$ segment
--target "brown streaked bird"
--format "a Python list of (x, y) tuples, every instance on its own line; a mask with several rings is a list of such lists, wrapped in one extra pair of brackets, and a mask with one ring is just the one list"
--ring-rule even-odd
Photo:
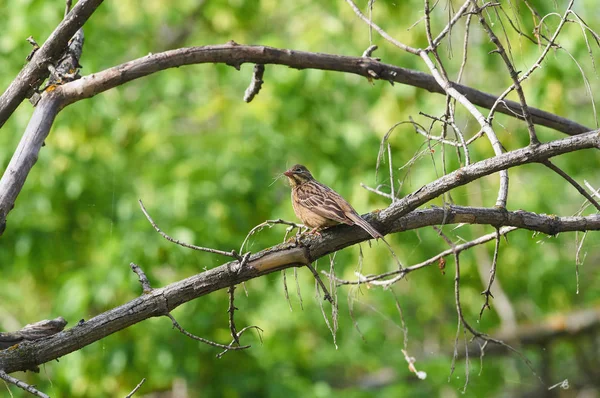
[(336, 225), (341, 223), (349, 225), (358, 225), (376, 239), (383, 239), (383, 235), (374, 228), (358, 214), (350, 204), (336, 192), (315, 180), (310, 172), (305, 166), (297, 164), (292, 167), (283, 174), (289, 179), (292, 189), (291, 195), (293, 208), (296, 215), (307, 227), (313, 228), (311, 233), (316, 232), (320, 229)]

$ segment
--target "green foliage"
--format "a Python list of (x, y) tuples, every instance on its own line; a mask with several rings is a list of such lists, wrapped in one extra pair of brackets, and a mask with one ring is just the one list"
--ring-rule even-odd
[[(387, 206), (387, 201), (359, 187), (390, 183), (386, 163), (375, 178), (375, 165), (380, 141), (391, 126), (410, 117), (427, 126), (431, 121), (418, 113), (442, 116), (446, 98), (413, 88), (337, 73), (267, 65), (264, 88), (250, 105), (241, 101), (253, 67), (245, 64), (240, 72), (223, 65), (197, 65), (164, 71), (70, 106), (61, 112), (12, 212), (1, 245), (0, 330), (16, 330), (25, 324), (62, 315), (73, 325), (137, 297), (141, 289), (128, 263), (140, 264), (156, 288), (219, 265), (228, 259), (175, 247), (156, 234), (136, 204), (140, 198), (161, 229), (185, 242), (226, 250), (237, 249), (252, 226), (272, 218), (294, 219), (285, 182), (274, 179), (291, 164), (303, 162), (324, 182), (339, 191), (362, 213)], [(415, 379), (402, 355), (403, 335), (392, 294), (377, 288), (339, 288), (340, 320), (336, 350), (314, 295), (314, 281), (306, 268), (298, 271), (304, 310), (300, 306), (291, 270), (286, 274), (293, 312), (285, 300), (280, 273), (254, 280), (237, 290), (237, 326), (258, 325), (263, 329), (262, 344), (253, 330), (242, 337), (253, 348), (216, 359), (217, 350), (184, 337), (164, 318), (147, 320), (43, 367), (41, 373), (16, 375), (51, 395), (81, 397), (124, 396), (145, 376), (142, 392), (165, 391), (184, 383), (190, 396), (404, 396), (457, 395), (464, 385), (464, 360), (448, 380), (456, 326), (453, 262), (449, 257), (445, 276), (435, 266), (416, 272), (394, 287), (409, 331), (408, 350), (428, 376), (424, 382)], [(198, 13), (196, 1), (154, 1), (104, 2), (86, 25), (82, 74), (89, 74), (168, 47), (220, 44), (229, 40), (301, 50), (359, 56), (369, 44), (368, 29), (343, 2), (206, 1)], [(600, 291), (598, 236), (591, 233), (582, 247), (588, 258), (579, 269), (580, 294), (576, 294), (575, 234), (546, 237), (519, 230), (502, 242), (497, 276), (512, 303), (520, 323), (536, 322), (553, 313), (596, 305)], [(593, 127), (596, 123), (577, 64), (561, 51), (552, 54), (524, 85), (529, 104)], [(4, 89), (16, 75), (30, 49), (24, 39), (31, 35), (41, 44), (63, 17), (60, 2), (20, 1), (0, 3), (0, 15), (5, 15), (0, 43), (0, 84)], [(509, 208), (561, 215), (575, 214), (582, 202), (581, 195), (542, 165), (529, 165), (510, 171)], [(468, 396), (498, 395), (505, 392), (536, 389), (539, 382), (518, 357), (485, 357), (481, 373), (477, 359), (471, 360)], [(408, 194), (443, 173), (440, 146), (407, 168), (397, 170), (427, 144), (408, 123), (397, 127), (390, 140), (397, 180), (404, 181), (400, 195)], [(469, 62), (462, 83), (498, 95), (512, 83), (502, 62), (474, 17), (469, 45)], [(218, 342), (229, 342), (226, 292), (218, 292), (179, 307), (173, 314), (188, 331)], [(491, 263), (493, 242), (461, 255), (463, 310), (473, 326), (490, 333), (501, 325), (494, 306), (477, 322), (484, 287), (476, 270), (479, 262)], [(423, 21), (407, 31), (422, 15), (422, 1), (375, 2), (374, 19), (393, 36), (414, 47), (426, 47)], [(433, 230), (399, 233), (389, 239), (404, 264), (418, 263), (448, 248)], [(29, 103), (23, 103), (0, 133), (0, 166), (6, 167), (32, 112)], [(476, 206), (493, 206), (499, 179), (494, 175), (451, 192), (456, 204)], [(589, 150), (554, 160), (581, 183), (586, 179), (598, 187), (599, 157)], [(599, 88), (579, 25), (568, 24), (560, 42), (582, 66), (595, 94)], [(517, 69), (528, 70), (542, 49), (526, 40), (490, 11), (491, 21), (503, 24)], [(526, 124), (498, 114), (494, 126), (507, 151), (528, 144)], [(449, 76), (456, 77), (461, 63), (464, 24), (459, 22), (441, 51)], [(385, 62), (426, 71), (420, 59), (389, 45), (374, 32), (372, 41), (381, 47), (375, 54)], [(383, 244), (363, 245), (365, 273), (383, 272), (396, 267)], [(337, 253), (336, 270), (341, 278), (353, 279), (358, 265), (358, 246)], [(284, 227), (263, 230), (249, 241), (249, 250), (258, 251), (282, 241)], [(455, 240), (469, 240), (493, 231), (492, 227), (446, 226), (443, 231)], [(523, 3), (504, 5), (527, 35), (534, 29), (531, 15)], [(481, 139), (472, 145), (473, 162), (494, 155), (487, 140)], [(456, 121), (470, 137), (479, 131), (475, 121), (459, 108)], [(540, 13), (563, 12), (567, 2), (533, 1)], [(433, 17), (434, 35), (447, 21), (446, 2), (439, 2)], [(380, 389), (369, 389), (366, 382), (377, 375), (391, 375)], [(548, 383), (579, 376), (562, 366)], [(539, 137), (545, 141), (562, 137), (560, 133), (538, 127)], [(450, 171), (462, 165), (454, 151), (446, 150)], [(562, 344), (555, 355), (573, 358), (573, 344)], [(578, 13), (596, 9), (594, 0), (579, 3)], [(526, 351), (538, 369), (542, 362), (539, 350)], [(362, 336), (357, 332), (349, 312), (349, 301)], [(186, 29), (190, 34), (178, 43), (173, 38)], [(551, 16), (547, 21), (552, 32), (559, 19)], [(319, 269), (329, 268), (327, 260), (319, 261)], [(438, 123), (431, 134), (442, 133)], [(442, 205), (440, 197), (430, 204)]]

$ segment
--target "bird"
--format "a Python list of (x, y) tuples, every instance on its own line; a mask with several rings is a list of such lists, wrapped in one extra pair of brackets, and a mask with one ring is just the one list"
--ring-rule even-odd
[(317, 233), (321, 229), (339, 224), (358, 225), (375, 239), (381, 239), (385, 241), (382, 234), (374, 228), (356, 212), (354, 208), (339, 194), (327, 186), (317, 181), (305, 166), (296, 164), (283, 173), (288, 179), (292, 188), (291, 197), (293, 208), (296, 215), (306, 227), (314, 228), (309, 233)]

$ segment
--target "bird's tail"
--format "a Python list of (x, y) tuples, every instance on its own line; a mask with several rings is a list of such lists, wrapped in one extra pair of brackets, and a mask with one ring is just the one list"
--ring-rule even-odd
[(375, 239), (381, 239), (385, 243), (398, 265), (400, 269), (404, 269), (400, 261), (389, 243), (384, 239), (383, 235), (374, 228), (365, 220), (357, 214), (358, 215), (351, 215), (349, 218), (371, 235)]
[(383, 238), (383, 235), (380, 233), (374, 228), (365, 220), (357, 214), (357, 215), (352, 214), (351, 218), (354, 223), (358, 225), (362, 228), (367, 232), (375, 239)]

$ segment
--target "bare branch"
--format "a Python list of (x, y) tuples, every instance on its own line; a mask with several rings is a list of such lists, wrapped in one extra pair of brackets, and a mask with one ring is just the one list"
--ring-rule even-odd
[(235, 294), (235, 285), (231, 285), (228, 290), (229, 300), (228, 312), (229, 316), (229, 326), (232, 337), (235, 343), (240, 344), (238, 333), (235, 324), (234, 317), (234, 313), (237, 309), (234, 304)]
[(416, 191), (396, 201), (386, 209), (377, 214), (380, 220), (399, 215), (404, 215), (430, 200), (453, 188), (464, 185), (476, 179), (510, 167), (539, 161), (568, 152), (578, 149), (591, 148), (600, 148), (600, 129), (589, 133), (547, 143), (538, 146), (534, 148), (523, 148), (508, 152), (464, 167), (450, 173), (422, 187)]
[(138, 385), (124, 398), (131, 398), (141, 387), (146, 380), (146, 378), (143, 378)]
[(93, 13), (103, 0), (80, 0), (62, 21), (49, 37), (39, 50), (37, 50), (28, 64), (27, 63), (6, 90), (0, 97), (0, 129), (17, 107), (26, 97), (30, 93), (32, 89), (38, 87), (41, 82), (48, 76), (48, 71), (47, 66), (56, 62), (62, 55), (71, 37), (80, 29)]
[(498, 52), (506, 65), (510, 76), (513, 81), (513, 87), (517, 92), (521, 104), (522, 118), (526, 121), (528, 128), (530, 139), (530, 145), (538, 145), (539, 141), (536, 134), (535, 129), (523, 91), (520, 82), (517, 72), (514, 67), (507, 54), (502, 43), (495, 34), (487, 22), (477, 4), (477, 0), (469, 0), (478, 14), (480, 23), (496, 47)]
[(392, 43), (396, 46), (410, 53), (417, 54), (419, 50), (413, 48), (398, 41), (389, 35), (382, 29), (374, 23), (373, 23), (371, 19), (366, 17), (352, 0), (345, 0), (350, 6), (358, 17), (368, 24), (371, 28), (376, 30), (379, 34), (387, 40)]
[[(347, 73), (409, 85), (440, 94), (446, 94), (431, 75), (421, 72), (379, 62), (375, 58), (345, 56), (289, 50), (263, 46), (252, 46), (227, 43), (229, 44), (177, 49), (149, 55), (82, 78), (59, 88), (68, 99), (67, 103), (75, 102), (95, 95), (128, 82), (165, 69), (187, 65), (209, 63), (222, 63), (239, 66), (244, 63), (285, 65), (297, 69), (319, 69)], [(581, 134), (592, 129), (572, 121), (535, 108), (530, 108), (534, 123), (548, 127), (570, 135)], [(475, 105), (490, 109), (498, 97), (452, 82), (453, 87)], [(513, 101), (506, 101), (497, 111), (515, 117), (520, 111), (520, 104)], [(375, 76), (368, 71), (374, 71)]]
[(130, 263), (130, 266), (133, 272), (137, 274), (139, 278), (139, 282), (141, 283), (144, 295), (145, 294), (150, 293), (153, 289), (150, 284), (144, 272), (140, 267), (133, 263)]
[[(237, 261), (230, 262), (164, 287), (155, 289), (119, 307), (114, 308), (70, 329), (41, 340), (21, 343), (13, 349), (0, 351), (0, 368), (9, 373), (19, 370), (31, 369), (42, 363), (58, 358), (150, 317), (164, 316), (182, 304), (199, 297), (227, 287), (283, 269), (308, 264), (328, 254), (370, 238), (367, 233), (361, 234), (362, 229), (343, 225), (324, 230), (321, 237), (309, 236), (304, 238), (300, 247), (295, 243), (284, 243), (249, 256), (246, 266), (236, 269)], [(511, 225), (546, 233), (580, 230), (600, 230), (600, 213), (584, 217), (560, 217), (540, 215), (521, 211), (511, 212), (501, 209), (466, 208), (452, 206), (447, 209), (431, 209), (415, 211), (403, 217), (393, 218), (389, 215), (378, 221), (379, 225), (386, 227), (379, 230), (389, 233), (424, 227), (423, 226), (466, 222), (496, 225)], [(366, 218), (371, 222), (376, 215), (372, 214)], [(586, 139), (584, 135), (567, 139)], [(542, 144), (537, 148), (543, 150), (548, 144)]]
[[(29, 172), (35, 163), (40, 149), (59, 110), (72, 103), (133, 80), (167, 68), (196, 63), (228, 63), (236, 66), (244, 62), (266, 63), (274, 63), (297, 68), (313, 68), (359, 74), (368, 77), (372, 75), (368, 71), (374, 71), (379, 78), (409, 84), (436, 92), (445, 92), (432, 76), (422, 73), (380, 63), (371, 58), (358, 57), (348, 57), (283, 50), (261, 46), (244, 46), (231, 43), (221, 46), (194, 47), (153, 54), (101, 72), (93, 74), (60, 86), (50, 93), (45, 92), (36, 108), (24, 135), (0, 182), (0, 234), (5, 227), (6, 217), (12, 208)], [(539, 111), (537, 120), (532, 107), (534, 122), (561, 130), (569, 134), (579, 134), (590, 129), (564, 119)], [(493, 105), (496, 97), (481, 92), (448, 82), (444, 88), (475, 105), (486, 107)], [(505, 101), (508, 114), (513, 109), (518, 110), (520, 105)], [(464, 97), (459, 96), (464, 92)]]
[(49, 398), (49, 396), (36, 389), (32, 386), (20, 380), (9, 375), (1, 369), (0, 372), (0, 379), (4, 380), (8, 383), (12, 384), (26, 391), (35, 396), (43, 398)]
[(567, 181), (583, 196), (592, 204), (596, 207), (596, 209), (600, 211), (600, 205), (584, 188), (565, 172), (557, 166), (553, 164), (550, 160), (546, 160), (541, 163), (558, 174)]
[(182, 327), (179, 324), (171, 314), (167, 312), (166, 316), (170, 318), (173, 324), (173, 327), (179, 330), (183, 334), (192, 339), (210, 345), (214, 347), (223, 348), (227, 350), (241, 350), (245, 349), (250, 348), (250, 345), (242, 346), (223, 345), (192, 334), (188, 332)]
[(252, 79), (250, 84), (248, 88), (246, 89), (243, 100), (248, 103), (252, 101), (254, 97), (258, 94), (264, 82), (262, 79), (264, 74), (265, 68), (264, 64), (255, 64)]
[(479, 319), (481, 319), (483, 312), (486, 308), (490, 309), (489, 300), (490, 297), (494, 298), (491, 292), (491, 288), (495, 278), (500, 242), (500, 236), (501, 234), (499, 229), (497, 227), (495, 234), (495, 245), (493, 258), (491, 267), (490, 272), (489, 280), (486, 289), (480, 294), (485, 295), (485, 302), (482, 307), (479, 315)]
[(185, 243), (171, 237), (162, 231), (153, 220), (145, 208), (142, 201), (138, 199), (138, 202), (144, 214), (150, 223), (157, 232), (167, 240), (178, 245), (195, 250), (208, 252), (210, 253), (217, 254), (234, 258), (239, 259), (239, 255), (234, 251), (228, 252), (210, 248), (202, 247)]

